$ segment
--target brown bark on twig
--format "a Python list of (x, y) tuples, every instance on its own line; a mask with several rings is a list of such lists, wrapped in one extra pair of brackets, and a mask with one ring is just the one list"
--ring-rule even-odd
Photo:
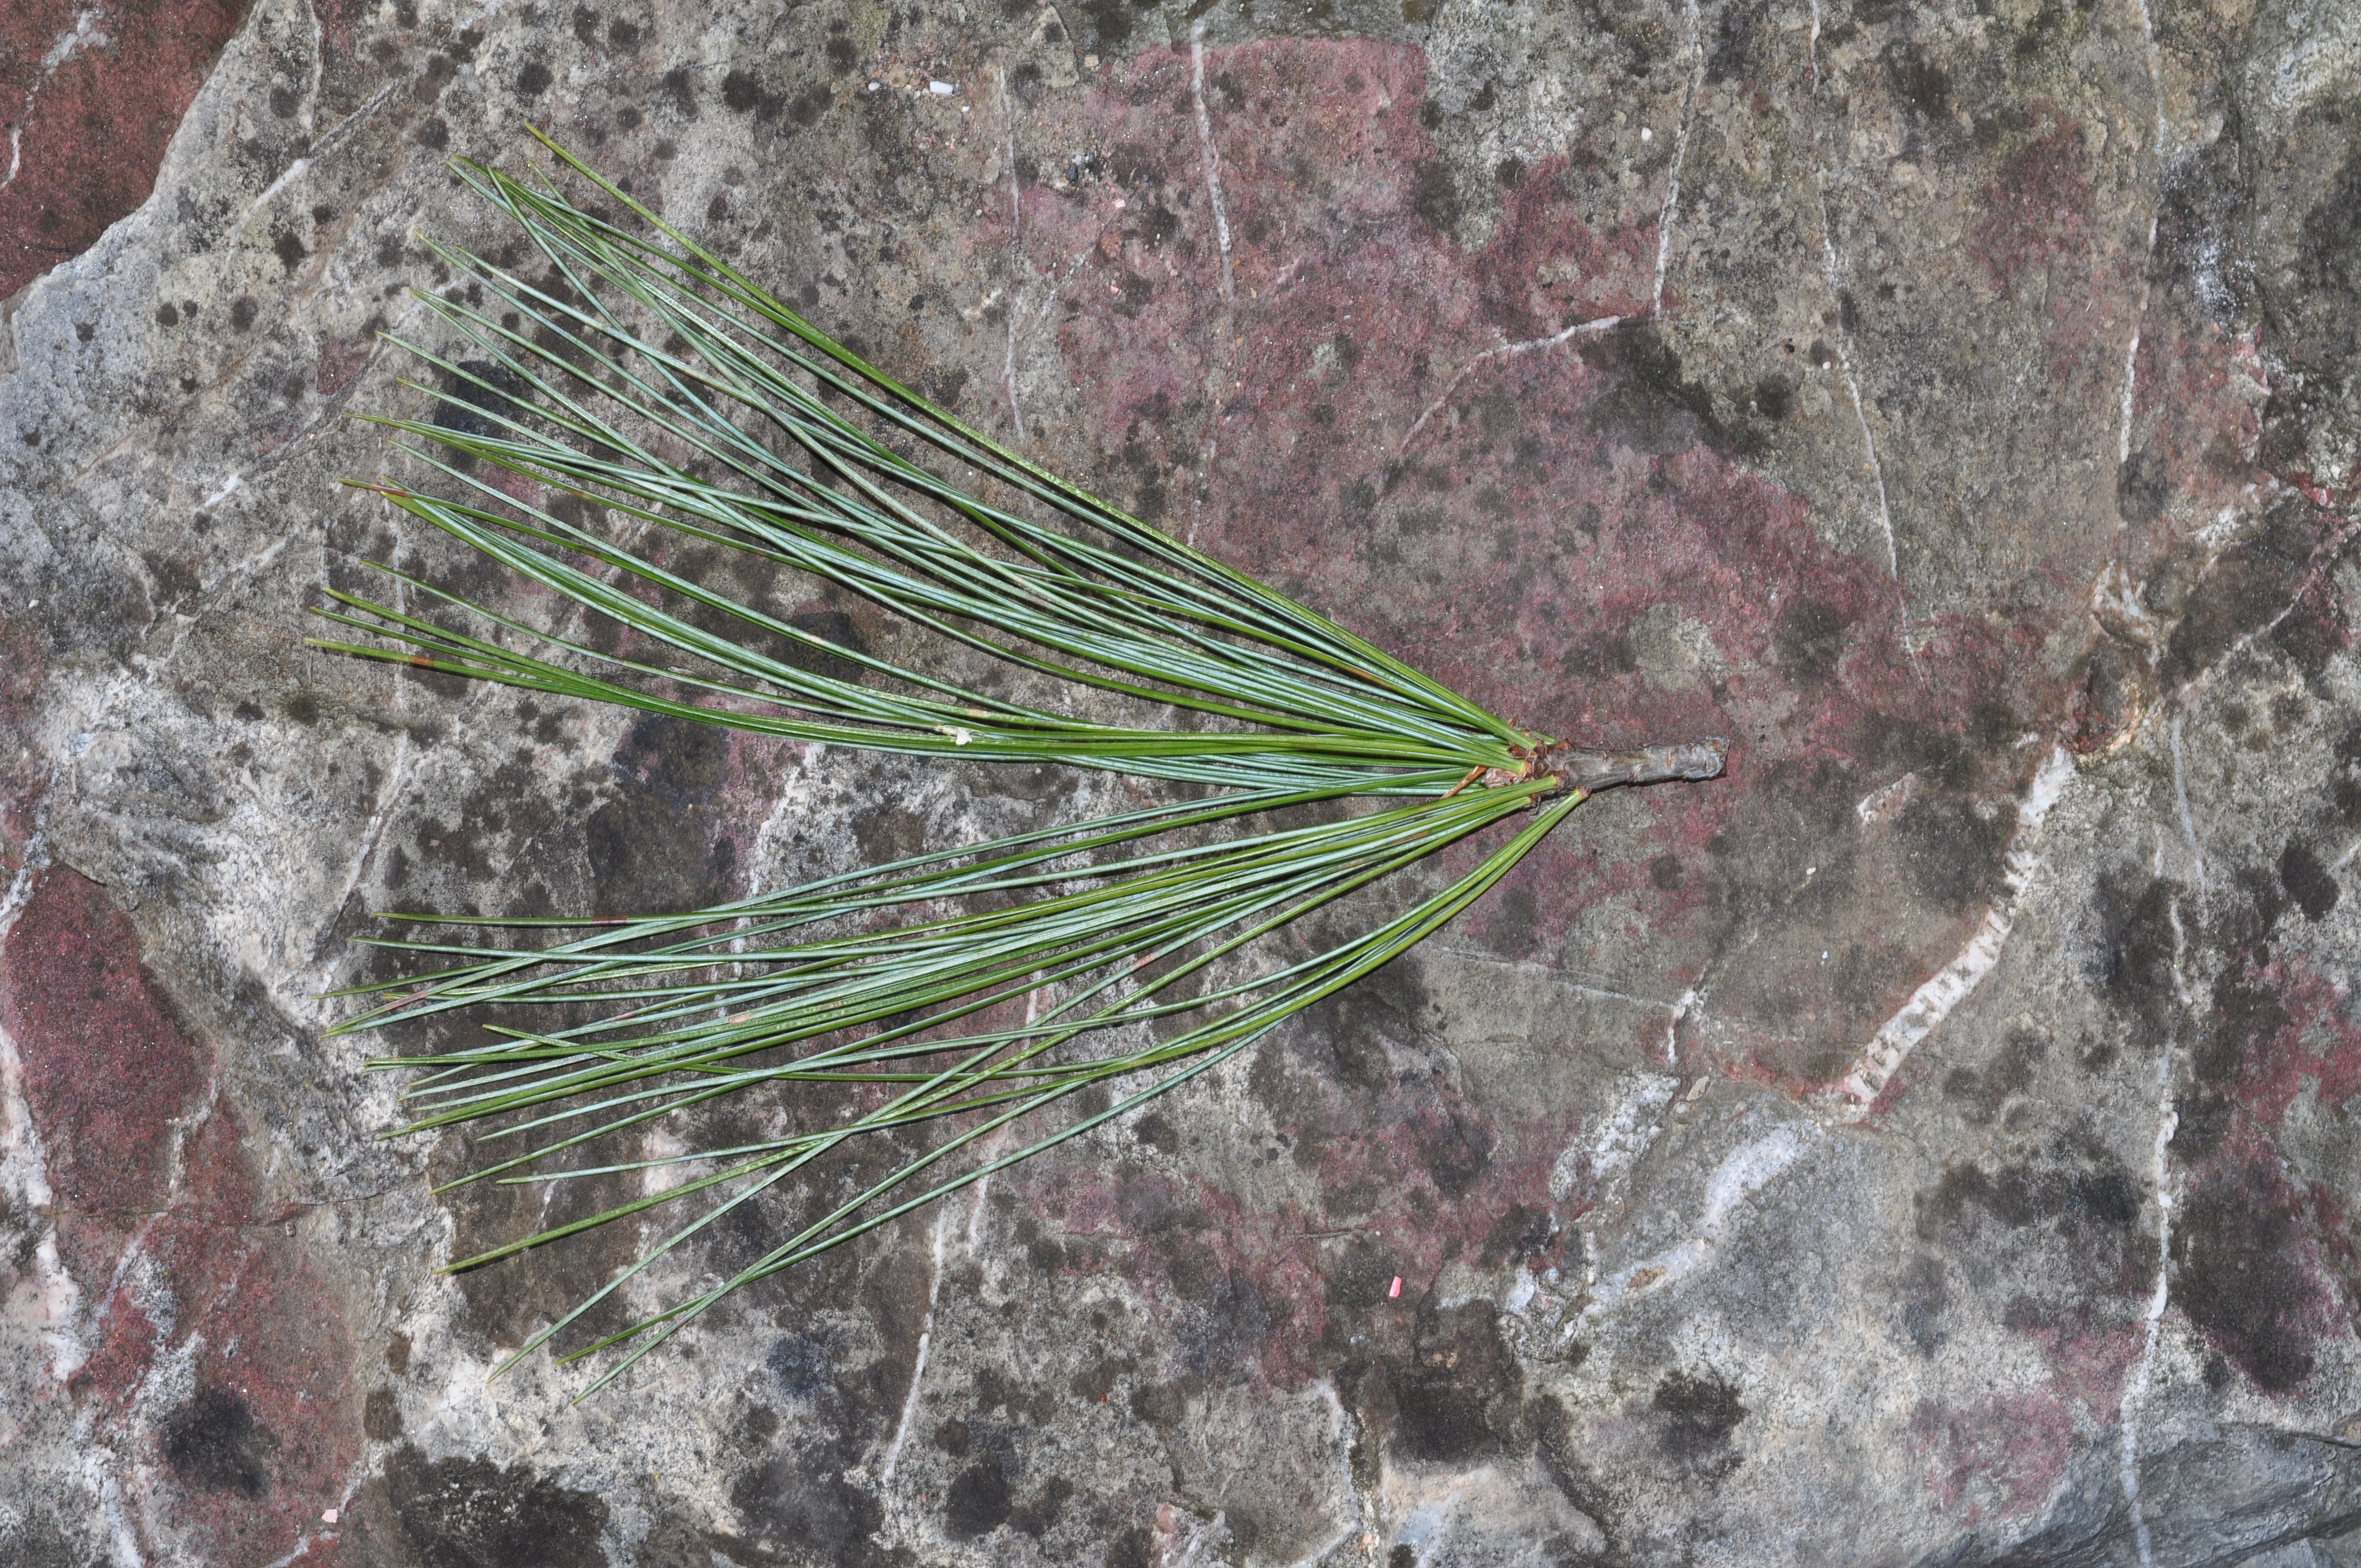
[(1622, 751), (1598, 751), (1550, 747), (1533, 758), (1533, 772), (1555, 775), (1561, 789), (1578, 789), (1588, 795), (1617, 785), (1708, 780), (1720, 775), (1727, 761), (1728, 740), (1717, 736), (1691, 743), (1654, 746)]

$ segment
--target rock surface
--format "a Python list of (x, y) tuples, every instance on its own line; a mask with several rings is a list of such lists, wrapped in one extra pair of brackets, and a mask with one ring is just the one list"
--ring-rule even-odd
[[(2345, 897), (2360, 834), (2361, 26), (2338, 0), (1491, 4), (527, 3), (23, 0), (0, 26), (11, 153), (1, 192), (0, 799), (0, 1560), (29, 1565), (1383, 1564), (2361, 1563), (2361, 897)], [(516, 159), (538, 122), (923, 388), (1115, 499), (1334, 613), (1504, 714), (1592, 745), (1732, 733), (1726, 782), (1600, 797), (1463, 922), (1178, 1097), (719, 1312), (674, 1353), (585, 1406), (544, 1361), (487, 1388), (496, 1358), (631, 1255), (620, 1234), (453, 1280), (430, 1269), (531, 1220), (533, 1198), (428, 1191), (469, 1157), (460, 1139), (379, 1141), (394, 1106), (319, 993), (357, 977), (368, 911), (691, 906), (835, 863), (1073, 809), (1071, 779), (893, 767), (396, 675), (304, 651), (304, 605), (376, 560), (456, 566), (338, 477), (379, 472), (382, 439), (340, 415), (420, 406), (378, 331), (423, 328), (406, 291), (448, 282), (418, 234), (500, 244), (440, 158)]]

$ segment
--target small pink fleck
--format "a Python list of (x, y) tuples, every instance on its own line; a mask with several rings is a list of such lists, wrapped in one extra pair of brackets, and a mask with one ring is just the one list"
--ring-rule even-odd
[(338, 1520), (340, 1516), (339, 1509), (332, 1507), (324, 1509), (321, 1517), (324, 1523), (334, 1526)]
[(1402, 1280), (1400, 1277), (1397, 1276), (1392, 1279), (1389, 1293), (1389, 1299), (1399, 1299), (1401, 1293)]

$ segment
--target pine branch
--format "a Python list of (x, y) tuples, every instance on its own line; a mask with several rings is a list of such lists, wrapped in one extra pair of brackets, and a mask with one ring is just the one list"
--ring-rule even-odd
[[(408, 1074), (409, 1133), (467, 1125), (503, 1155), (453, 1185), (679, 1177), (678, 1182), (448, 1265), (465, 1270), (631, 1216), (680, 1215), (641, 1258), (507, 1359), (503, 1371), (628, 1288), (642, 1315), (567, 1356), (617, 1350), (586, 1396), (732, 1293), (1126, 1113), (1217, 1065), (1455, 918), (1598, 789), (1718, 774), (1721, 741), (1621, 753), (1580, 752), (1503, 721), (1324, 617), (1055, 477), (891, 379), (544, 137), (555, 159), (637, 225), (478, 163), (453, 165), (476, 193), (514, 221), (549, 265), (541, 281), (456, 247), (434, 248), (473, 288), (421, 296), (455, 345), (399, 345), (440, 377), (438, 419), (378, 419), (426, 477), (362, 487), (623, 635), (598, 647), (381, 565), (424, 609), (330, 591), (319, 648), (756, 733), (876, 751), (1045, 763), (1211, 787), (1211, 795), (918, 856), (688, 914), (598, 921), (392, 916), (438, 935), (365, 938), (416, 960), (414, 973), (331, 993), (367, 1000), (338, 1033), (499, 1007), (480, 1043), (369, 1065)], [(997, 665), (1041, 697), (1020, 701), (831, 639), (667, 562), (686, 547), (719, 549), (865, 599), (940, 652)], [(714, 1288), (685, 1290), (660, 1281), (656, 1266), (706, 1229), (870, 1134), (911, 1155)], [(638, 1139), (659, 1123), (694, 1141), (699, 1111), (736, 1094), (790, 1084), (851, 1101), (825, 1129), (651, 1155)], [(1466, 875), (1387, 905), (1383, 884), (1452, 844), (1514, 825)], [(1022, 1125), (1029, 1142), (987, 1156), (984, 1140)], [(1094, 1088), (1085, 1112), (1056, 1124), (1052, 1109)], [(596, 1146), (613, 1151), (579, 1168), (558, 1162)]]

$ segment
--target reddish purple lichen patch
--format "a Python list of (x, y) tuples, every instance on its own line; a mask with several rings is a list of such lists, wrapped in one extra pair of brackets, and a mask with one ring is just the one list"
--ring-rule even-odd
[(2217, 990), (2216, 1037), (2201, 1064), (2231, 1098), (2265, 1126), (2276, 1126), (2299, 1097), (2311, 1094), (2322, 1114), (2338, 1115), (2361, 1084), (2361, 1031), (2350, 1015), (2346, 996), (2298, 956), (2277, 958)]
[(358, 1392), (350, 1387), (354, 1356), (338, 1293), (287, 1226), (256, 1222), (227, 1227), (178, 1216), (150, 1245), (181, 1299), (182, 1312), (172, 1343), (192, 1350), (193, 1396), (162, 1420), (155, 1440), (172, 1486), (163, 1511), (208, 1563), (267, 1562), (287, 1552), (326, 1508), (338, 1504), (359, 1456)]
[(2041, 1511), (2076, 1446), (2073, 1418), (2064, 1402), (2046, 1392), (1995, 1394), (1960, 1409), (1923, 1402), (1911, 1413), (1910, 1441), (1913, 1451), (1925, 1459), (1927, 1486), (1938, 1507), (1947, 1511), (1966, 1507), (1971, 1523), (1990, 1512), (2004, 1519), (2026, 1519)]
[[(2130, 1299), (2154, 1281), (2120, 1276), (2114, 1300), (2076, 1300), (2045, 1310), (2023, 1305), (2011, 1309), (2004, 1326), (2037, 1344), (2051, 1377), (2050, 1392), (2061, 1399), (2078, 1402), (2086, 1415), (2101, 1422), (2111, 1421), (2120, 1408), (2125, 1379), (2145, 1344), (2145, 1322), (2130, 1307)], [(2128, 1255), (2154, 1269), (2154, 1248), (2142, 1252), (2127, 1248)]]
[(2036, 133), (2004, 161), (1997, 176), (1985, 189), (1985, 214), (1972, 226), (1967, 249), (1985, 269), (1993, 291), (2006, 297), (2022, 286), (2028, 274), (2061, 259), (2080, 258), (2090, 252), (2093, 198), (2083, 139), (2072, 118), (2053, 103), (2043, 102), (2032, 106)]
[[(1257, 1207), (1224, 1185), (1135, 1168), (1115, 1178), (1080, 1162), (1053, 1162), (1004, 1177), (1022, 1191), (1020, 1238), (1065, 1271), (1121, 1273), (1174, 1325), (1182, 1354), (1201, 1376), (1226, 1367), (1291, 1386), (1324, 1372), (1361, 1337), (1391, 1345), (1403, 1339), (1445, 1266), (1456, 1261), (1491, 1271), (1508, 1264), (1544, 1266), (1564, 1248), (1564, 1234), (1549, 1217), (1548, 1175), (1562, 1128), (1479, 1122), (1450, 1091), (1411, 1082), (1380, 1097), (1372, 1116), (1340, 1104), (1279, 1129), (1284, 1146), (1317, 1174), (1328, 1199), (1311, 1210), (1293, 1202)], [(1148, 1126), (1152, 1136), (1169, 1136), (1160, 1119)]]
[[(360, 1451), (343, 1302), (290, 1223), (301, 1211), (261, 1212), (232, 1109), (217, 1100), (191, 1126), (168, 1205), (130, 1230), (84, 1331), (90, 1351), (68, 1383), (99, 1430), (117, 1431), (119, 1442), (152, 1452), (161, 1486), (145, 1498), (144, 1521), (207, 1562), (261, 1562), (283, 1555), (324, 1508), (341, 1499)], [(192, 1392), (152, 1420), (137, 1409), (161, 1358), (185, 1357)]]
[[(67, 1387), (102, 1430), (123, 1429), (123, 1442), (155, 1444), (171, 1485), (152, 1516), (214, 1562), (265, 1562), (282, 1554), (321, 1508), (336, 1501), (359, 1449), (346, 1384), (351, 1354), (339, 1299), (287, 1225), (291, 1214), (261, 1212), (235, 1112), (224, 1099), (205, 1100), (211, 1051), (189, 1031), (140, 961), (137, 933), (103, 888), (65, 870), (45, 872), (0, 953), (0, 1013), (23, 1066), (24, 1091), (54, 1193), (61, 1255), (82, 1286), (88, 1314), (78, 1331), (84, 1350)], [(127, 1430), (160, 1357), (187, 1353), (198, 1392), (152, 1431)]]
[(103, 888), (66, 870), (54, 869), (43, 873), (0, 954), (0, 1012), (23, 1063), (25, 1091), (60, 1206), (95, 1225), (119, 1231), (165, 1206), (181, 1121), (198, 1108), (208, 1055), (190, 1039), (142, 969), (134, 931)]
[(245, 17), (247, 0), (143, 0), (95, 9), (72, 0), (30, 0), (0, 12), (0, 119), (9, 139), (0, 187), (0, 298), (85, 248), (111, 224), (133, 211), (150, 192), (167, 144), (221, 49)]
[[(2117, 509), (2131, 546), (2155, 550), (2171, 541), (2150, 528), (2169, 503), (2178, 502), (2203, 520), (2248, 499), (2260, 473), (2256, 467), (2261, 436), (2261, 409), (2269, 389), (2254, 333), (2233, 334), (2204, 314), (2186, 284), (2158, 287), (2144, 322), (2135, 366), (2134, 449), (2117, 480)], [(2126, 563), (2135, 578), (2145, 578), (2150, 566)]]

